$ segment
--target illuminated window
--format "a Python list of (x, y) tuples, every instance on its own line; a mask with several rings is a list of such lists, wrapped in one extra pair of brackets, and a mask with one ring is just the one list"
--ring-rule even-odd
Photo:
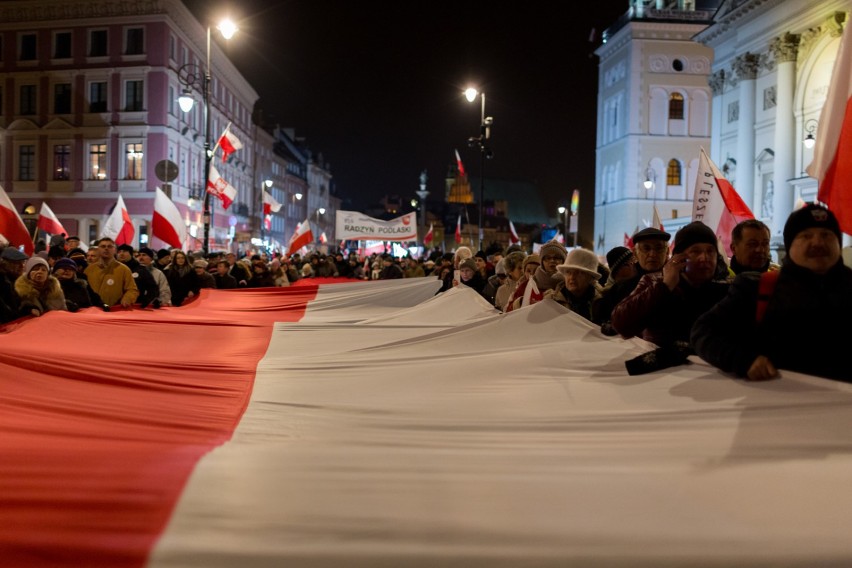
[(53, 180), (70, 180), (70, 145), (54, 145), (53, 156)]
[(667, 169), (667, 186), (681, 186), (681, 166), (678, 160), (673, 159), (669, 161)]
[(142, 143), (131, 143), (126, 144), (125, 159), (126, 172), (125, 179), (132, 180), (138, 180), (143, 179), (142, 173), (143, 147)]
[(91, 144), (89, 147), (89, 177), (93, 180), (102, 180), (107, 178), (107, 144)]
[(675, 119), (682, 120), (684, 117), (684, 97), (679, 93), (673, 93), (670, 95), (669, 106), (669, 120)]

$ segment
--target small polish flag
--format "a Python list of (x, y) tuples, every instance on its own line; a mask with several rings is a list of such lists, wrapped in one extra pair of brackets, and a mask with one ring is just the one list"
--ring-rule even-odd
[(170, 247), (179, 249), (183, 247), (187, 237), (187, 231), (186, 226), (177, 207), (167, 195), (158, 187), (155, 191), (154, 209), (152, 219), (152, 239), (158, 239)]
[(228, 125), (217, 143), (222, 149), (222, 161), (225, 162), (231, 154), (238, 150), (243, 148), (243, 144), (230, 130), (230, 123)]
[(0, 186), (0, 233), (12, 246), (17, 247), (23, 245), (26, 255), (32, 255), (34, 251), (34, 247), (33, 242), (26, 227), (13, 204), (4, 190)]
[(46, 203), (42, 201), (37, 227), (42, 230), (51, 235), (58, 235), (62, 234), (67, 235), (67, 232), (54, 213)]
[(463, 164), (457, 149), (456, 148), (455, 153), (459, 174), (460, 177), (464, 177), (466, 175), (465, 172)]
[(509, 221), (510, 239), (510, 244), (515, 244), (520, 243), (520, 238), (516, 231), (516, 230), (511, 220)]
[(310, 220), (306, 219), (303, 223), (300, 224), (288, 244), (288, 248), (286, 254), (291, 254), (313, 241), (313, 235), (310, 226)]
[(455, 242), (460, 244), (462, 242), (461, 225), (461, 215), (458, 216), (456, 231), (455, 229)]
[(276, 201), (273, 196), (264, 190), (263, 193), (263, 215), (271, 215), (271, 213), (277, 212), (282, 208), (282, 204)]
[(324, 231), (320, 233), (319, 242), (323, 244), (327, 243), (328, 240), (326, 235)]
[(423, 239), (423, 242), (424, 246), (428, 246), (432, 241), (434, 236), (433, 233), (433, 225), (431, 222), (430, 225), (429, 229), (425, 235)]
[(132, 244), (135, 233), (131, 218), (121, 195), (119, 195), (115, 207), (105, 223), (101, 232), (101, 237), (107, 237), (113, 240), (117, 245), (128, 244)]
[(233, 201), (237, 194), (237, 190), (225, 180), (220, 175), (214, 166), (210, 165), (210, 176), (207, 185), (207, 191), (212, 195), (217, 197), (222, 201), (224, 209), (227, 209)]

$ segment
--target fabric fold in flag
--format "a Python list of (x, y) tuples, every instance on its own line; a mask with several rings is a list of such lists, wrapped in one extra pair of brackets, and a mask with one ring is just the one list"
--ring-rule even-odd
[(166, 245), (173, 248), (183, 248), (187, 235), (186, 226), (177, 207), (167, 195), (158, 187), (155, 191), (154, 209), (152, 219), (152, 238), (160, 241)]
[(510, 240), (510, 244), (516, 244), (520, 243), (520, 238), (511, 220), (509, 220)]
[(814, 150), (813, 160), (806, 170), (810, 176), (818, 180), (818, 200), (826, 204), (837, 218), (842, 232), (852, 235), (852, 191), (847, 186), (852, 175), (852, 41), (849, 37), (850, 33), (843, 33), (834, 66), (825, 103), (822, 108), (819, 121), (819, 133)]
[(68, 233), (49, 206), (44, 202), (42, 202), (38, 221), (37, 222), (37, 227), (50, 235), (68, 235)]
[(13, 204), (4, 189), (0, 185), (0, 234), (13, 246), (18, 247), (23, 246), (26, 254), (32, 255), (34, 251), (33, 241), (26, 227)]
[(230, 124), (229, 124), (219, 139), (217, 145), (222, 148), (222, 161), (226, 162), (229, 156), (236, 151), (243, 148), (243, 145), (239, 138), (230, 131)]
[(118, 245), (127, 244), (131, 246), (135, 235), (135, 230), (129, 213), (121, 195), (119, 195), (116, 204), (106, 222), (101, 232), (101, 237), (106, 237), (111, 239)]
[(263, 189), (263, 214), (266, 215), (277, 212), (282, 208), (282, 204), (277, 201), (270, 193)]
[(207, 191), (212, 195), (222, 200), (223, 208), (227, 209), (235, 199), (237, 194), (237, 190), (223, 178), (215, 167), (211, 165), (209, 179), (207, 185)]

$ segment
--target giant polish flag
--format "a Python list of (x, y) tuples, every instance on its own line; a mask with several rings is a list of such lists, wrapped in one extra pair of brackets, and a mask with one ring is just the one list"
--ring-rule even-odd
[[(852, 385), (789, 372), (759, 387), (733, 379), (701, 362), (663, 369), (641, 378), (627, 376), (624, 363), (655, 348), (642, 340), (602, 336), (594, 325), (551, 300), (501, 315), (474, 290), (460, 286), (437, 295), (438, 279), (414, 278), (389, 281), (322, 284), (306, 278), (285, 289), (205, 290), (188, 306), (155, 310), (52, 312), (3, 327), (0, 354), (0, 548), (3, 567), (52, 567), (171, 568), (193, 566), (567, 566), (600, 567), (852, 565), (849, 525), (852, 492), (842, 490), (852, 468)], [(44, 347), (44, 337), (74, 337), (74, 341)], [(412, 372), (412, 361), (428, 361), (428, 372)], [(103, 353), (121, 353), (105, 366)]]
[(152, 219), (152, 238), (158, 239), (170, 247), (179, 249), (182, 248), (187, 236), (186, 226), (182, 218), (178, 209), (172, 201), (160, 188), (156, 188), (155, 192), (154, 209)]
[(42, 202), (39, 217), (37, 224), (38, 228), (51, 235), (68, 235), (66, 230), (49, 206), (44, 202)]
[(816, 142), (813, 160), (807, 168), (808, 174), (819, 181), (818, 199), (826, 205), (836, 216), (843, 233), (852, 234), (852, 189), (849, 185), (852, 174), (852, 40), (848, 37), (852, 34), (846, 32), (842, 34), (838, 54), (835, 61), (829, 89), (819, 120), (819, 135)]
[(285, 256), (291, 254), (292, 254), (313, 241), (313, 234), (310, 225), (310, 220), (307, 219), (299, 225), (288, 243), (287, 251), (285, 251)]
[(224, 209), (228, 208), (236, 197), (238, 191), (221, 176), (216, 168), (211, 164), (209, 178), (207, 184), (207, 192), (220, 199)]
[(132, 244), (135, 233), (131, 218), (121, 195), (119, 195), (116, 204), (101, 231), (100, 236), (112, 239), (117, 245), (128, 244)]
[(13, 204), (3, 188), (0, 185), (0, 234), (13, 246), (18, 247), (23, 246), (26, 254), (32, 255), (34, 250), (33, 241), (26, 227)]
[(741, 221), (755, 218), (751, 211), (730, 183), (707, 155), (701, 147), (699, 163), (694, 194), (692, 220), (702, 222), (713, 230), (720, 241), (724, 251), (730, 250), (731, 232), (736, 225)]

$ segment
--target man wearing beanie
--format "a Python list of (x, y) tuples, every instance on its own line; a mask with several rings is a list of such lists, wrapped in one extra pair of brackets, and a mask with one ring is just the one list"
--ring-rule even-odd
[(546, 291), (555, 287), (564, 278), (557, 272), (557, 267), (564, 262), (567, 255), (567, 250), (562, 244), (555, 240), (551, 240), (540, 247), (539, 254), (541, 263), (530, 278), (520, 283), (506, 307), (506, 312), (511, 311), (520, 307), (532, 305), (542, 300)]
[[(159, 298), (159, 288), (151, 272), (145, 269), (134, 256), (134, 250), (132, 246), (128, 244), (123, 244), (117, 247), (117, 259), (129, 268), (136, 283), (139, 293), (137, 301), (143, 309)], [(159, 302), (154, 306), (159, 308)]]
[(672, 259), (663, 266), (662, 271), (644, 275), (633, 292), (612, 311), (612, 323), (615, 330), (625, 338), (639, 336), (662, 347), (688, 344), (692, 326), (697, 318), (721, 300), (727, 292), (728, 282), (714, 280), (718, 255), (716, 234), (701, 222), (695, 221), (681, 228), (676, 234)]
[(837, 220), (833, 213), (820, 205), (809, 204), (790, 215), (784, 227), (783, 236), (787, 254), (779, 271), (763, 273), (747, 272), (740, 274), (734, 281), (727, 297), (697, 321), (692, 332), (692, 340), (698, 355), (720, 369), (751, 380), (767, 380), (778, 376), (780, 368), (848, 382), (852, 381), (847, 357), (848, 333), (838, 333), (832, 323), (842, 324), (852, 319), (852, 269), (843, 265), (840, 249), (841, 235)]

